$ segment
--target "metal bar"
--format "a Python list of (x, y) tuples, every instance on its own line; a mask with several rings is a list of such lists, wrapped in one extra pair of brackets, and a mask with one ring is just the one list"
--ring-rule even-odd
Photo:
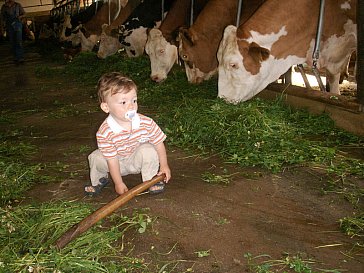
[[(111, 6), (110, 8), (111, 4), (110, 6), (110, 0), (108, 0), (108, 23), (110, 26), (111, 22)], [(97, 11), (97, 5), (96, 8), (95, 15)]]
[(312, 88), (308, 80), (307, 76), (305, 72), (302, 64), (298, 64), (297, 66), (299, 70), (304, 82), (307, 89), (312, 89)]
[(122, 8), (121, 1), (121, 0), (116, 1), (118, 2), (118, 7), (116, 13), (114, 14), (113, 21), (118, 17), (120, 13)]
[(238, 27), (240, 22), (241, 13), (242, 5), (242, 1), (244, 0), (238, 0), (238, 8), (236, 22), (236, 27)]
[(323, 83), (319, 72), (317, 68), (313, 68), (313, 72), (319, 85), (321, 91), (324, 92), (326, 91), (326, 89)]
[(162, 0), (161, 1), (161, 21), (165, 20), (164, 19), (164, 2), (166, 1)]
[(194, 17), (194, 0), (191, 0), (190, 16), (190, 21), (189, 26), (192, 26)]
[(326, 92), (325, 86), (324, 86), (320, 76), (317, 68), (317, 64), (319, 57), (320, 45), (322, 34), (324, 19), (325, 4), (325, 0), (320, 0), (319, 17), (317, 28), (315, 44), (312, 57), (313, 63), (313, 72), (316, 78), (322, 92)]

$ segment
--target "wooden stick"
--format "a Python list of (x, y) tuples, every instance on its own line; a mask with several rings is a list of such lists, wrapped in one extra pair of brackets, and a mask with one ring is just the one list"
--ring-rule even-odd
[(64, 247), (71, 241), (86, 231), (96, 223), (102, 219), (106, 217), (116, 210), (122, 206), (138, 194), (146, 190), (155, 184), (165, 179), (165, 175), (163, 173), (162, 175), (153, 177), (152, 179), (144, 182), (138, 185), (126, 192), (122, 194), (102, 207), (97, 210), (77, 224), (73, 226), (67, 231), (56, 241), (55, 246), (58, 250), (62, 249)]

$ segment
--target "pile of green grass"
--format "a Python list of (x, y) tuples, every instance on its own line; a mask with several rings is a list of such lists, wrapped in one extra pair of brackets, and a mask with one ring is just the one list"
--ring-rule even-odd
[(10, 140), (2, 135), (0, 135), (0, 206), (7, 204), (11, 201), (20, 197), (33, 185), (38, 181), (44, 180), (44, 175), (41, 174), (42, 165), (37, 163), (26, 163), (26, 159), (30, 157), (33, 154), (37, 152), (37, 148), (35, 146), (25, 142)]
[(265, 273), (282, 272), (310, 273), (326, 272), (337, 273), (341, 272), (337, 269), (315, 269), (313, 268), (316, 262), (315, 260), (309, 258), (307, 259), (302, 258), (302, 254), (298, 254), (294, 255), (285, 254), (282, 258), (278, 259), (273, 259), (268, 255), (264, 254), (262, 255), (254, 256), (249, 253), (244, 254), (244, 256), (247, 260), (247, 263), (249, 268), (249, 272)]
[(20, 206), (15, 208), (9, 207), (0, 209), (0, 246), (2, 250), (0, 254), (0, 272), (129, 272), (148, 272), (147, 265), (143, 259), (133, 258), (123, 252), (122, 238), (126, 231), (131, 228), (143, 233), (152, 219), (143, 212), (135, 211), (132, 217), (115, 214), (111, 217), (111, 227), (100, 224), (90, 229), (79, 237), (72, 241), (61, 250), (57, 250), (54, 245), (57, 239), (73, 225), (79, 222), (92, 212), (90, 205), (73, 202), (56, 202), (37, 205)]

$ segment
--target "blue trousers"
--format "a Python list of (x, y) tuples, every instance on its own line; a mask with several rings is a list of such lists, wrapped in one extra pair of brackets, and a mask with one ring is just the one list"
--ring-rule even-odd
[(22, 42), (22, 24), (20, 23), (14, 23), (14, 24), (10, 26), (7, 28), (7, 32), (14, 56), (15, 60), (18, 61), (23, 59), (24, 58), (24, 54)]

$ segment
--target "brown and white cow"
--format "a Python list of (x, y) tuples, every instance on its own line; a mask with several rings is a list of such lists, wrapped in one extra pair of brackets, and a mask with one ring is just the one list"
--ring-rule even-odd
[[(177, 43), (176, 39), (177, 37), (179, 27), (188, 25), (190, 20), (191, 0), (176, 0), (173, 4), (167, 15), (162, 22), (159, 28), (154, 28), (149, 31), (147, 41), (145, 47), (145, 52), (149, 55), (151, 66), (151, 79), (156, 82), (160, 82), (166, 79), (169, 72), (178, 60)], [(193, 13), (196, 17), (208, 1), (208, 0), (197, 0), (194, 5)]]
[[(189, 82), (194, 83), (199, 83), (208, 79), (217, 72), (218, 63), (216, 55), (225, 27), (228, 25), (236, 23), (238, 4), (239, 1), (235, 0), (210, 0), (201, 12), (192, 26), (188, 29), (184, 28), (181, 29), (179, 35), (179, 55), (185, 64), (186, 74)], [(243, 2), (241, 21), (246, 20), (264, 0), (249, 0)]]
[[(218, 50), (219, 69), (218, 78), (218, 96), (230, 102), (235, 103), (248, 100), (261, 91), (270, 83), (277, 79), (289, 69), (292, 65), (306, 63), (312, 66), (312, 54), (315, 44), (320, 2), (316, 0), (267, 0), (248, 20), (237, 28), (229, 25), (225, 30), (223, 39)], [(346, 0), (327, 0), (325, 5), (324, 22), (317, 69), (325, 68), (332, 93), (339, 94), (338, 86), (340, 74), (345, 68), (351, 53), (356, 49), (356, 1)]]

